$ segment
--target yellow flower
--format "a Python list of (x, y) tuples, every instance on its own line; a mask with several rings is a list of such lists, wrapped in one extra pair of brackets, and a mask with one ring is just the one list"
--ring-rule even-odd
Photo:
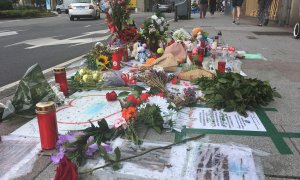
[(109, 63), (108, 56), (103, 55), (100, 55), (96, 58), (96, 62), (98, 66), (101, 65), (99, 66), (103, 65), (107, 65)]

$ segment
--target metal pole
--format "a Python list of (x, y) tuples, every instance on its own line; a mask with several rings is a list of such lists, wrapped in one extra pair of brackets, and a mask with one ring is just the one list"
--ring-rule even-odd
[(175, 15), (174, 20), (176, 22), (178, 22), (177, 9), (178, 11), (178, 5), (175, 5), (175, 10), (174, 17)]

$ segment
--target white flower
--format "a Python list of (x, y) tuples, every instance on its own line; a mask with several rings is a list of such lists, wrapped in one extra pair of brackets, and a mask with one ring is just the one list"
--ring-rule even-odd
[(102, 42), (96, 42), (95, 44), (95, 48), (97, 46), (104, 46)]
[(157, 19), (156, 22), (159, 26), (160, 25), (162, 24), (162, 20), (161, 19)]
[(186, 31), (183, 29), (181, 28), (177, 30), (173, 33), (173, 39), (177, 41), (187, 41), (187, 40), (191, 39), (191, 35)]
[(160, 18), (162, 22), (165, 20), (162, 16), (161, 18)]
[(156, 20), (159, 18), (155, 15), (153, 15), (152, 14), (151, 19)]
[(151, 105), (155, 105), (159, 107), (162, 113), (163, 112), (168, 112), (168, 108), (169, 104), (165, 98), (158, 96), (152, 96), (148, 98), (150, 106)]

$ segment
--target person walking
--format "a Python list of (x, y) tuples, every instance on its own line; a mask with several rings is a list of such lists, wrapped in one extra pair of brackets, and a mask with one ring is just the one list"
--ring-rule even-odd
[(240, 24), (240, 20), (241, 6), (242, 6), (243, 0), (232, 0), (232, 8), (233, 6), (232, 13), (233, 23), (234, 23), (238, 25)]
[(208, 0), (200, 0), (198, 1), (200, 13), (200, 18), (205, 18), (206, 16), (206, 14), (208, 6)]
[(209, 0), (209, 4), (210, 14), (213, 15), (214, 15), (215, 10), (216, 12), (216, 7), (217, 3), (216, 0)]
[(272, 1), (273, 0), (257, 0), (259, 10), (258, 8), (258, 26), (262, 26), (263, 25), (267, 26), (269, 21), (269, 11)]

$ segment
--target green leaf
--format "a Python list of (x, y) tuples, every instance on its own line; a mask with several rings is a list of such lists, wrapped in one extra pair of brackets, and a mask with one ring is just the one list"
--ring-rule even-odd
[(114, 171), (119, 170), (121, 167), (119, 162), (114, 162), (116, 163), (113, 163), (112, 167)]
[(227, 79), (223, 78), (219, 79), (218, 78), (218, 82), (223, 83), (227, 83), (229, 81)]
[(281, 94), (280, 94), (276, 91), (273, 92), (274, 97), (281, 98), (282, 98)]
[(242, 99), (242, 94), (237, 90), (234, 91), (235, 96), (239, 98), (240, 99)]
[(121, 157), (121, 152), (118, 146), (117, 148), (115, 148), (114, 152), (116, 155), (116, 161), (119, 161)]
[(124, 91), (122, 93), (121, 91), (118, 95), (118, 98), (124, 97), (129, 96), (127, 95), (131, 93), (130, 92)]
[(223, 97), (219, 94), (216, 94), (214, 100), (216, 101), (220, 101), (218, 102), (223, 101)]
[(115, 155), (113, 154), (107, 154), (108, 157), (111, 162), (112, 160), (114, 163), (117, 159)]
[(138, 92), (139, 96), (141, 94), (143, 90), (147, 90), (143, 87), (135, 85), (133, 88), (134, 90)]
[(151, 87), (149, 91), (150, 94), (157, 94), (161, 92), (159, 88), (155, 87)]

